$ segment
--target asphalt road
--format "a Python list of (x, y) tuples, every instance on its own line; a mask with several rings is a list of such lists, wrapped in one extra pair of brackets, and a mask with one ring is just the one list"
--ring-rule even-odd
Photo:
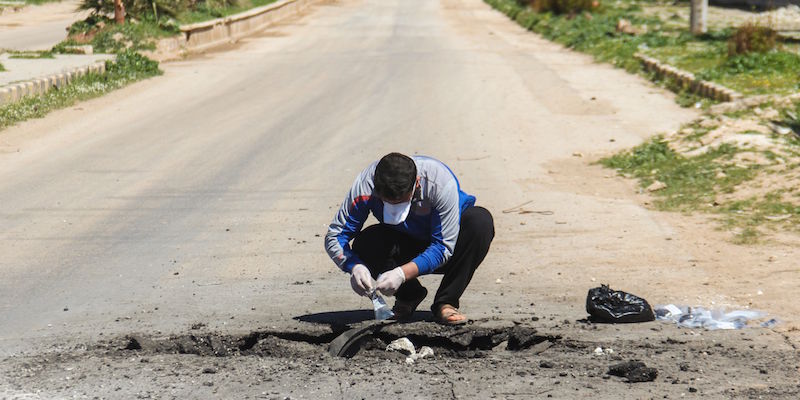
[[(595, 222), (581, 214), (608, 207), (602, 202), (545, 192), (535, 183), (547, 176), (546, 161), (628, 144), (692, 115), (637, 79), (539, 42), (539, 48), (516, 42), (521, 34), (484, 5), (475, 1), (438, 3), (365, 1), (321, 6), (311, 16), (277, 27), (226, 52), (165, 66), (166, 75), (3, 133), (5, 144), (0, 173), (0, 245), (1, 339), (76, 332), (128, 329), (124, 321), (135, 321), (138, 328), (174, 330), (199, 318), (215, 320), (244, 317), (276, 321), (307, 312), (366, 305), (349, 291), (347, 280), (324, 255), (321, 236), (354, 176), (370, 161), (390, 151), (426, 154), (445, 160), (461, 177), (462, 186), (495, 212), (499, 229), (497, 249), (485, 268), (519, 269), (519, 262), (540, 253), (512, 236), (520, 224), (499, 211), (533, 199), (533, 208), (553, 210), (564, 219), (583, 223), (574, 227), (576, 234)], [(626, 212), (642, 235), (661, 235), (663, 230), (637, 205), (619, 204), (614, 212)], [(307, 288), (290, 284), (308, 280), (315, 283)], [(579, 233), (568, 240), (587, 240)], [(651, 108), (664, 110), (654, 117)], [(616, 219), (608, 210), (603, 218)]]
[[(321, 236), (355, 174), (370, 161), (392, 150), (431, 155), (446, 161), (461, 177), (462, 186), (495, 212), (498, 238), (476, 286), (491, 285), (510, 271), (535, 274), (539, 263), (576, 263), (613, 258), (672, 233), (638, 205), (610, 198), (585, 196), (547, 188), (548, 162), (634, 144), (647, 135), (673, 126), (693, 115), (644, 82), (543, 42), (535, 41), (476, 0), (437, 3), (420, 1), (350, 1), (316, 7), (313, 14), (274, 28), (227, 51), (164, 66), (166, 75), (4, 132), (0, 174), (0, 272), (0, 337), (5, 342), (23, 338), (125, 331), (131, 329), (178, 330), (197, 320), (246, 326), (254, 321), (281, 323), (302, 314), (369, 305), (349, 292), (347, 280), (324, 255)], [(647, 256), (668, 263), (689, 258), (662, 239)], [(556, 217), (535, 219), (499, 212), (530, 200), (529, 208), (554, 211)], [(542, 288), (524, 280), (514, 283), (525, 297)], [(633, 243), (620, 244), (608, 231), (630, 231)], [(479, 315), (493, 312), (477, 304), (467, 310)], [(633, 280), (631, 288), (646, 286)]]
[[(591, 163), (599, 157), (636, 144), (655, 133), (671, 131), (698, 114), (676, 106), (671, 95), (640, 78), (594, 62), (526, 32), (478, 0), (344, 0), (315, 6), (310, 12), (215, 53), (163, 65), (164, 75), (0, 132), (0, 356), (6, 357), (0, 365), (0, 388), (13, 394), (38, 393), (45, 398), (71, 396), (204, 398), (257, 396), (372, 397), (379, 392), (430, 388), (431, 397), (488, 397), (550, 392), (559, 398), (600, 393), (622, 398), (677, 397), (691, 389), (725, 399), (730, 393), (795, 396), (797, 355), (791, 337), (767, 329), (724, 333), (690, 332), (659, 323), (620, 327), (583, 325), (586, 290), (605, 282), (658, 303), (752, 305), (784, 318), (787, 327), (795, 326), (787, 305), (786, 281), (769, 280), (770, 269), (792, 260), (793, 248), (742, 248), (726, 243), (708, 220), (651, 211), (631, 183)], [(257, 330), (286, 332), (309, 327), (298, 320), (369, 316), (371, 303), (352, 294), (347, 277), (324, 255), (323, 234), (356, 174), (371, 161), (391, 151), (430, 155), (445, 161), (458, 174), (463, 188), (494, 213), (497, 236), (490, 252), (462, 300), (462, 310), (480, 323), (524, 324), (566, 337), (548, 353), (557, 368), (538, 367), (537, 353), (509, 353), (475, 358), (439, 358), (416, 369), (400, 360), (367, 358), (349, 364), (328, 358), (308, 342), (263, 348), (267, 356), (231, 358), (117, 354), (117, 344), (95, 347), (93, 343), (137, 331), (155, 337), (208, 331), (230, 338)], [(604, 383), (609, 359), (592, 358), (594, 346), (614, 347), (619, 357), (644, 359), (662, 372), (654, 387)], [(779, 249), (779, 259), (765, 267), (758, 262)], [(375, 371), (387, 383), (379, 387), (367, 378)], [(454, 385), (444, 368), (465, 376)], [(206, 367), (219, 370), (215, 384), (204, 371)], [(435, 289), (437, 277), (422, 277), (423, 284)], [(410, 381), (394, 379), (399, 367)], [(759, 287), (764, 296), (750, 296)]]
[[(165, 75), (0, 133), (0, 255), (0, 338), (9, 352), (15, 339), (59, 336), (67, 332), (93, 337), (99, 332), (122, 332), (132, 329), (171, 331), (200, 320), (245, 327), (254, 322), (282, 323), (300, 314), (370, 306), (350, 292), (347, 278), (324, 255), (322, 240), (328, 224), (355, 175), (371, 161), (391, 151), (432, 155), (448, 163), (461, 178), (462, 187), (495, 213), (498, 236), (492, 253), (476, 279), (491, 289), (499, 276), (515, 282), (522, 297), (541, 290), (534, 282), (507, 278), (509, 271), (536, 275), (538, 266), (615, 259), (620, 251), (635, 251), (641, 243), (620, 244), (607, 230), (629, 231), (639, 241), (671, 234), (636, 203), (593, 197), (544, 187), (551, 179), (547, 163), (631, 145), (648, 135), (675, 126), (695, 113), (677, 107), (669, 96), (644, 81), (532, 37), (477, 0), (443, 1), (345, 1), (315, 7), (312, 14), (275, 27), (222, 52), (164, 66)], [(669, 261), (685, 256), (662, 239), (647, 257)], [(527, 208), (555, 211), (555, 217), (504, 214), (500, 211), (531, 200)], [(465, 307), (477, 315), (493, 312), (488, 302)], [(572, 294), (582, 301), (583, 290)]]
[(28, 6), (19, 11), (0, 15), (0, 49), (27, 50), (47, 50), (65, 39), (67, 35), (66, 29), (74, 22), (84, 18), (89, 13), (85, 11), (77, 12), (80, 1), (76, 0), (64, 0), (64, 1)]

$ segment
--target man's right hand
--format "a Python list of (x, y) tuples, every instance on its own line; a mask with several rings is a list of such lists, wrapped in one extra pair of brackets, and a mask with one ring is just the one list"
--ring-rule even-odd
[(374, 281), (367, 267), (362, 264), (356, 264), (351, 271), (351, 279), (350, 281), (352, 288), (357, 295), (368, 297), (370, 292), (374, 289)]

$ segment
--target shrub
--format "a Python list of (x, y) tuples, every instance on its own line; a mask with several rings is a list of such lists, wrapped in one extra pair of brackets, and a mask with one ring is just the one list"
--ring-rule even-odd
[(144, 77), (157, 75), (161, 73), (158, 62), (150, 59), (132, 50), (128, 49), (117, 53), (116, 57), (114, 61), (106, 61), (106, 72), (120, 76), (128, 75), (135, 78), (140, 79)]
[(770, 27), (752, 23), (748, 23), (738, 28), (733, 34), (729, 40), (728, 45), (728, 52), (729, 56), (733, 56), (755, 52), (760, 53), (764, 53), (776, 48), (778, 40), (777, 32)]
[(583, 11), (591, 10), (593, 7), (594, 0), (532, 0), (531, 3), (532, 8), (538, 12), (551, 12), (555, 14), (576, 14)]
[[(194, 7), (197, 0), (123, 0), (123, 4), (125, 8), (126, 15), (138, 19), (143, 19), (153, 16), (157, 13), (159, 17), (166, 16), (175, 18), (178, 14)], [(90, 10), (97, 15), (114, 15), (114, 0), (82, 0), (79, 6), (79, 10)]]

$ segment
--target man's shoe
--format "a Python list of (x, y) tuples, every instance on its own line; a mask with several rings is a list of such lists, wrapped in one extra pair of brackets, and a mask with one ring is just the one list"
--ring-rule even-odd
[(436, 320), (439, 324), (453, 326), (466, 324), (468, 320), (466, 316), (453, 306), (448, 304), (442, 304), (434, 314)]

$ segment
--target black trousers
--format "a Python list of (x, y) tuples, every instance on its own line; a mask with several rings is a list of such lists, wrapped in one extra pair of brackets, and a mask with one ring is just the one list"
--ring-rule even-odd
[[(454, 252), (449, 261), (432, 272), (444, 275), (433, 302), (432, 309), (435, 313), (442, 304), (449, 304), (459, 308), (459, 300), (470, 282), (475, 271), (487, 254), (495, 233), (492, 215), (485, 208), (474, 206), (462, 212), (459, 233)], [(431, 242), (417, 239), (397, 231), (385, 224), (377, 224), (362, 230), (354, 239), (352, 249), (361, 258), (375, 279), (381, 273), (395, 268), (411, 261), (428, 247)], [(426, 289), (421, 285), (418, 279), (410, 279), (403, 283), (395, 294), (396, 300), (407, 301), (420, 298)]]

